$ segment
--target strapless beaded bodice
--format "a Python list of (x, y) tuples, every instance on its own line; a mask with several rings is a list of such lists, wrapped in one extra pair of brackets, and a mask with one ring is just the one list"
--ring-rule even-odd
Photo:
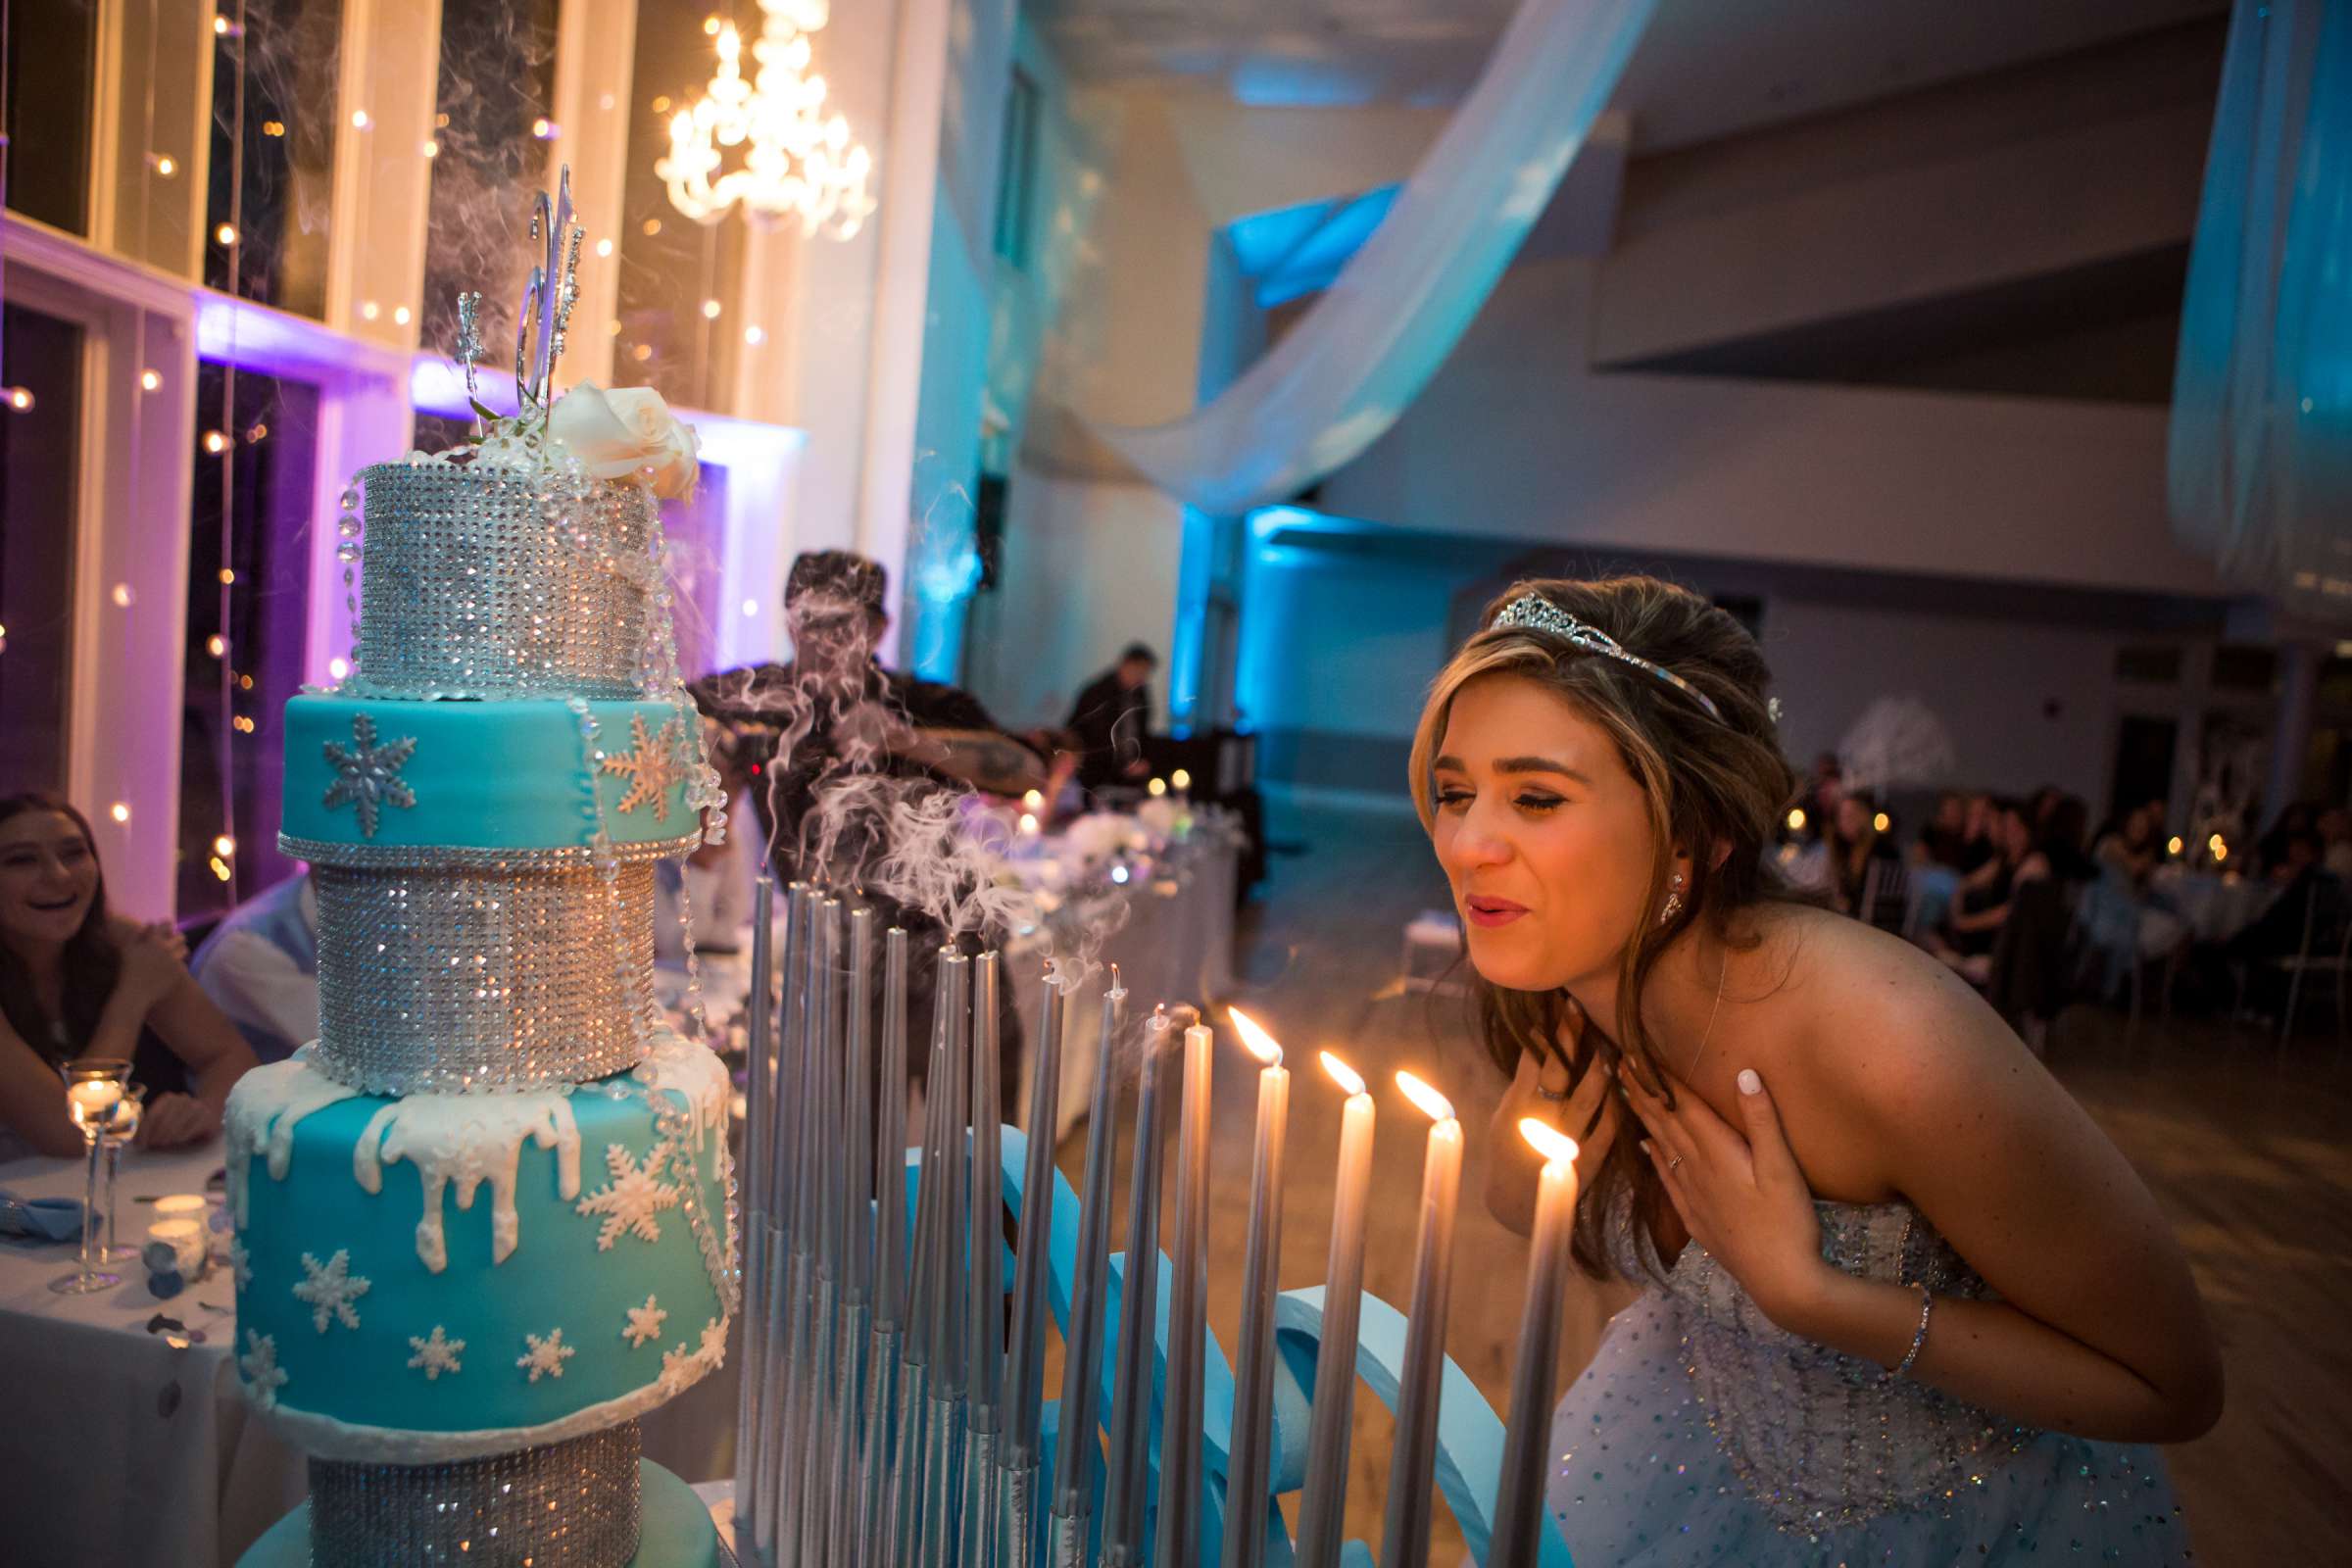
[[(1675, 1309), (1681, 1332), (1680, 1353), (1707, 1424), (1755, 1499), (1784, 1527), (1814, 1534), (1984, 1483), (1987, 1472), (2034, 1434), (1917, 1382), (1890, 1377), (1880, 1364), (1841, 1353), (1778, 1328), (1713, 1255), (1692, 1242), (1663, 1273), (1662, 1294)], [(1824, 1260), (1851, 1276), (1927, 1287), (1939, 1298), (1982, 1298), (1990, 1294), (1984, 1283), (1912, 1205), (1900, 1200), (1872, 1204), (1817, 1202)]]

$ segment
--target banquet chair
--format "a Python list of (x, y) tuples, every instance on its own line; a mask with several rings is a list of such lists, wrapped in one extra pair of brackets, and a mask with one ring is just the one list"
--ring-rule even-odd
[[(2279, 1023), (2279, 1043), (2281, 1051), (2292, 1035), (2308, 979), (2325, 976), (2334, 991), (2338, 1050), (2346, 1039), (2348, 1023), (2352, 1023), (2352, 996), (2346, 984), (2352, 977), (2352, 906), (2348, 906), (2344, 884), (2333, 875), (2312, 876), (2297, 953), (2259, 960), (2259, 965), (2285, 973), (2289, 985)], [(2255, 962), (2238, 969), (2236, 1014), (2243, 1017)]]
[(1866, 868), (1855, 915), (1867, 924), (1911, 940), (1919, 927), (1920, 894), (1901, 859), (1872, 858)]

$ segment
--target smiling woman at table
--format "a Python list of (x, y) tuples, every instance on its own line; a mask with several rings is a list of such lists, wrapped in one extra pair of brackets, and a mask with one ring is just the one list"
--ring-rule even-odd
[(216, 1135), (228, 1090), (256, 1062), (250, 1047), (192, 980), (170, 937), (108, 913), (95, 843), (86, 819), (63, 800), (38, 794), (0, 799), (0, 1159), (31, 1152), (67, 1156), (82, 1150), (82, 1137), (68, 1117), (58, 1064), (80, 1056), (132, 1058), (135, 1077), (155, 1089), (177, 1079), (190, 1091), (158, 1093), (147, 1106), (137, 1141), (158, 1148), (197, 1143)]

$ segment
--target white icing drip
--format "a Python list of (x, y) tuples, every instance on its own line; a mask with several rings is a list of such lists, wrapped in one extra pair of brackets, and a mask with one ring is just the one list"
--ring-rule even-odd
[(289, 1169), (295, 1127), (304, 1118), (328, 1105), (356, 1096), (358, 1092), (327, 1077), (307, 1061), (307, 1048), (286, 1060), (250, 1069), (231, 1090), (224, 1112), (226, 1197), (237, 1226), (243, 1227), (248, 1221), (248, 1184), (250, 1161), (266, 1152), (270, 1178), (283, 1181)]
[(580, 1139), (568, 1097), (556, 1091), (491, 1095), (416, 1095), (385, 1104), (373, 1115), (353, 1150), (354, 1175), (362, 1190), (380, 1193), (382, 1164), (407, 1159), (418, 1167), (423, 1202), (416, 1234), (417, 1255), (430, 1272), (442, 1272), (447, 1264), (444, 1195), (454, 1181), (457, 1207), (469, 1210), (478, 1187), (487, 1180), (492, 1190), (493, 1263), (503, 1263), (517, 1248), (519, 1227), (515, 1199), (522, 1143), (557, 1152), (559, 1198), (568, 1200), (578, 1197)]
[(732, 1085), (723, 1062), (706, 1047), (664, 1029), (657, 1033), (645, 1058), (631, 1074), (651, 1092), (673, 1091), (681, 1097), (690, 1120), (689, 1149), (700, 1157), (715, 1130), (722, 1144), (728, 1128)]

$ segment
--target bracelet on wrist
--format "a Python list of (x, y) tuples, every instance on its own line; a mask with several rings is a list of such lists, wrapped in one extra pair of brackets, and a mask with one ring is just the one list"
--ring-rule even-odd
[(1915, 1333), (1907, 1350), (1899, 1362), (1888, 1370), (1886, 1375), (1891, 1378), (1903, 1378), (1908, 1376), (1919, 1357), (1927, 1341), (1934, 1304), (1934, 1296), (1926, 1284), (1917, 1284), (1921, 1301), (1921, 1310)]

